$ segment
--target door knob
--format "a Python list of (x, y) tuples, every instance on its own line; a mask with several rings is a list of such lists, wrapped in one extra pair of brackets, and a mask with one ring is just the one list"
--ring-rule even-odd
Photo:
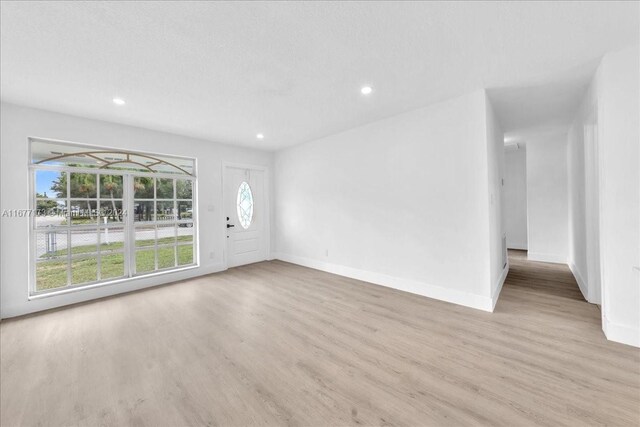
[(236, 226), (232, 224), (227, 224), (227, 228), (231, 228)]

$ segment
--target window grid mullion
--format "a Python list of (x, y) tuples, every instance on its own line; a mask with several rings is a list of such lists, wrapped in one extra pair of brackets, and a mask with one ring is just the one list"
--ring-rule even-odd
[(66, 244), (67, 258), (67, 286), (71, 286), (72, 282), (71, 267), (71, 225), (70, 204), (71, 196), (70, 198), (71, 182), (71, 175), (69, 171), (65, 172), (66, 180), (66, 199), (67, 206), (66, 217), (65, 221), (67, 226), (67, 240)]
[(154, 211), (153, 209), (154, 217), (153, 215), (154, 225), (154, 271), (158, 271), (158, 220), (157, 216), (158, 212), (157, 187), (158, 177), (153, 178), (154, 188)]
[(177, 196), (178, 198), (177, 189), (177, 180), (173, 179), (173, 222), (173, 233), (174, 241), (173, 239), (174, 247), (173, 245), (174, 259), (174, 267), (178, 266), (177, 249), (177, 234), (178, 223), (177, 225), (178, 217), (178, 207)]
[(101, 281), (101, 260), (102, 256), (101, 245), (101, 241), (102, 233), (100, 221), (101, 204), (101, 175), (99, 172), (96, 176), (96, 195), (97, 199), (96, 200), (97, 220), (98, 226), (96, 232), (96, 254), (97, 258), (96, 269), (97, 269), (96, 276), (97, 281)]
[(136, 267), (135, 258), (136, 254), (135, 249), (135, 234), (136, 230), (135, 225), (135, 219), (133, 213), (135, 202), (134, 204), (135, 192), (134, 188), (135, 180), (135, 176), (130, 174), (126, 175), (127, 181), (125, 188), (127, 192), (127, 214), (126, 223), (127, 231), (125, 235), (127, 240), (126, 247), (127, 271), (128, 277), (133, 277), (136, 273)]

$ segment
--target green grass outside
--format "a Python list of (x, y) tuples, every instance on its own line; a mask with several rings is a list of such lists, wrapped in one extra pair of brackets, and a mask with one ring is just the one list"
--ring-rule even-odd
[[(95, 245), (87, 245), (71, 247), (71, 254), (73, 255), (91, 253), (96, 253), (97, 244)], [(100, 252), (105, 252), (123, 250), (124, 246), (124, 242), (115, 242), (107, 244), (103, 242), (100, 246)], [(42, 255), (39, 258), (50, 258), (63, 256), (63, 257), (67, 255), (67, 249), (63, 249)], [(136, 240), (136, 247), (154, 246), (155, 239)], [(174, 237), (165, 237), (157, 240), (159, 245), (168, 244), (172, 244), (174, 241)], [(192, 242), (194, 237), (190, 235), (186, 235), (184, 236), (177, 236), (177, 242)]]
[[(67, 282), (67, 265), (66, 260), (47, 261), (38, 263), (36, 267), (36, 290), (38, 291), (66, 286)], [(72, 285), (97, 281), (97, 258), (72, 259), (71, 272), (71, 281)], [(124, 276), (124, 253), (101, 253), (101, 280), (120, 278)], [(136, 251), (136, 270), (138, 274), (155, 271), (155, 249), (144, 249)], [(175, 266), (174, 247), (158, 248), (158, 269), (170, 268)], [(192, 245), (177, 246), (178, 266), (187, 265), (194, 263)], [(113, 246), (118, 244), (114, 243), (107, 247), (114, 251)], [(74, 253), (87, 253), (93, 251), (82, 251)], [(123, 248), (122, 241), (119, 248)], [(191, 238), (191, 236), (179, 236), (184, 237)], [(90, 244), (90, 248), (96, 248)], [(140, 246), (151, 246), (148, 244)], [(181, 241), (188, 241), (186, 238)], [(62, 254), (66, 256), (66, 251)]]

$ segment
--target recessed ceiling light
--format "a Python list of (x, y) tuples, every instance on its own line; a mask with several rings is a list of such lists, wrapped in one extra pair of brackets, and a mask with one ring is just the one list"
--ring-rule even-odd
[(259, 132), (256, 136), (256, 138), (261, 140), (264, 139), (264, 135), (260, 133)]
[(113, 98), (113, 103), (117, 105), (125, 105), (125, 101), (123, 99), (119, 98)]
[(368, 95), (372, 93), (372, 87), (368, 86), (365, 86), (361, 88), (361, 93), (365, 95)]

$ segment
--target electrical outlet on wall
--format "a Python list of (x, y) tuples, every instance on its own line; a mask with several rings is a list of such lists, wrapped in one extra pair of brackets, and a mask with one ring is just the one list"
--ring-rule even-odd
[(212, 250), (209, 255), (210, 260), (211, 259), (214, 259), (215, 255), (215, 254)]
[(328, 257), (329, 255), (329, 250), (327, 249), (325, 249), (325, 256)]

